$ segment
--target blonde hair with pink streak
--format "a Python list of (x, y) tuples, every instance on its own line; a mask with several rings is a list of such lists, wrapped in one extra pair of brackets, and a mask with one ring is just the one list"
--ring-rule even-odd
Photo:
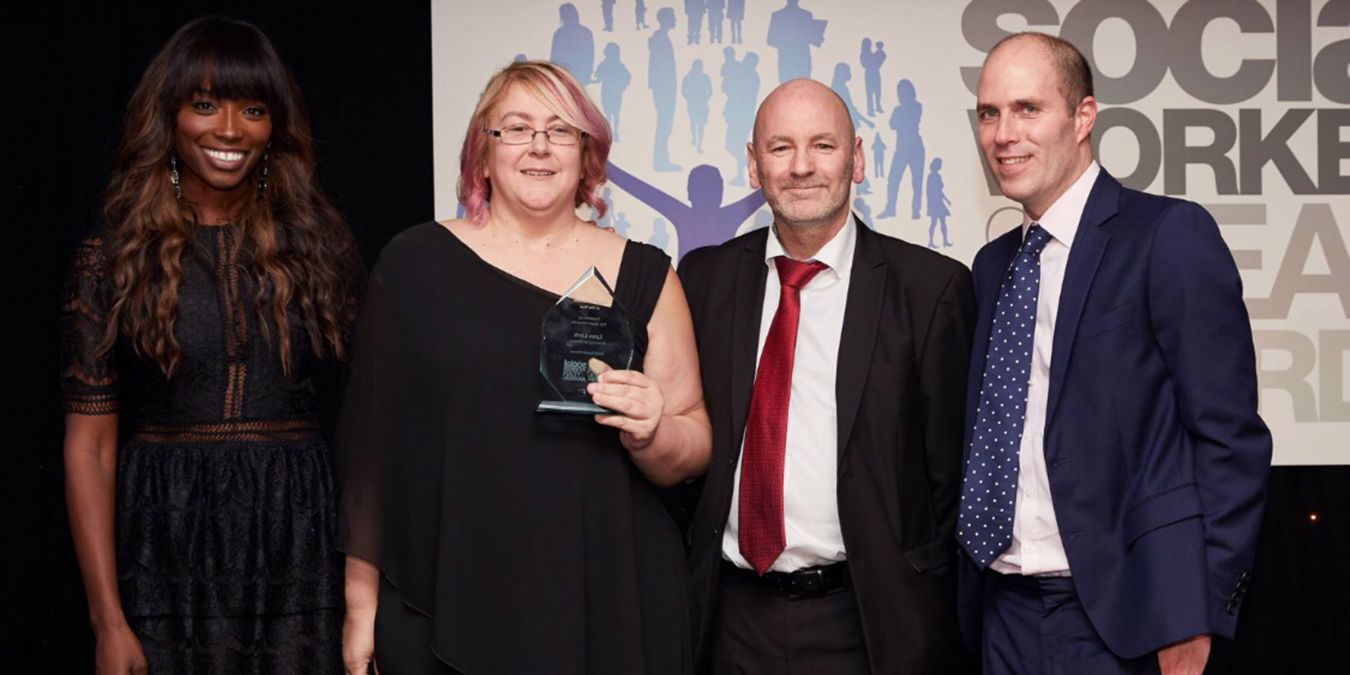
[(589, 205), (602, 217), (607, 205), (597, 194), (599, 187), (607, 181), (605, 168), (612, 141), (611, 131), (602, 113), (589, 98), (579, 83), (563, 68), (547, 61), (523, 61), (510, 64), (494, 75), (486, 86), (471, 117), (460, 152), (460, 173), (457, 195), (470, 222), (480, 225), (486, 221), (493, 188), (482, 170), (487, 161), (488, 143), (494, 138), (486, 132), (492, 126), (489, 119), (494, 110), (514, 87), (519, 87), (542, 102), (550, 111), (564, 122), (585, 132), (581, 150), (581, 178), (574, 197), (574, 206)]

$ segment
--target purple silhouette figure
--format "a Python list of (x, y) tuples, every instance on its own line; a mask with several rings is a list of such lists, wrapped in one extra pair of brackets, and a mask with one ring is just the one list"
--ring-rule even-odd
[(947, 218), (950, 213), (949, 207), (951, 203), (949, 198), (945, 196), (943, 181), (940, 173), (942, 166), (942, 158), (934, 158), (930, 164), (930, 172), (927, 178), (927, 192), (928, 214), (930, 218), (929, 239), (928, 248), (937, 248), (934, 239), (935, 230), (940, 226), (943, 240), (943, 247), (952, 247), (948, 237)]
[(635, 7), (635, 28), (640, 30), (648, 27), (645, 21), (646, 5), (644, 0), (636, 0)]
[(861, 43), (860, 64), (864, 72), (865, 94), (868, 117), (883, 112), (881, 101), (881, 79), (880, 70), (886, 59), (883, 42), (878, 41), (873, 51), (871, 38), (864, 38)]
[(895, 217), (899, 185), (907, 168), (910, 172), (913, 195), (911, 211), (913, 219), (919, 220), (923, 193), (923, 172), (925, 160), (925, 150), (919, 129), (923, 105), (917, 100), (915, 87), (909, 79), (902, 79), (897, 84), (898, 105), (893, 109), (889, 126), (896, 131), (895, 150), (888, 178), (886, 206), (876, 218), (881, 219)]
[(572, 3), (565, 3), (559, 6), (559, 13), (561, 25), (553, 34), (549, 60), (566, 69), (583, 85), (591, 82), (595, 53), (593, 35), (591, 31), (580, 23), (578, 11)]
[(872, 146), (874, 171), (876, 177), (884, 177), (885, 154), (887, 146), (882, 138), (880, 133), (876, 133), (874, 139)]
[(666, 220), (662, 218), (656, 218), (653, 223), (653, 231), (647, 243), (662, 250), (663, 252), (667, 250), (669, 243), (669, 237)]
[(682, 94), (686, 101), (691, 129), (691, 143), (701, 155), (704, 135), (709, 115), (709, 104), (712, 94), (712, 86), (711, 79), (703, 70), (703, 64), (701, 59), (695, 59), (691, 65), (691, 69), (684, 79), (682, 85)]
[(745, 144), (751, 139), (760, 84), (760, 78), (757, 72), (758, 56), (753, 52), (747, 53), (741, 62), (736, 62), (729, 46), (724, 52), (729, 60), (722, 67), (723, 78), (722, 90), (726, 97), (723, 113), (726, 124), (726, 136), (725, 147), (736, 162), (737, 174), (729, 183), (735, 186), (744, 186), (746, 177), (747, 163)]
[(860, 220), (870, 229), (875, 230), (875, 227), (872, 221), (872, 215), (870, 207), (860, 195), (853, 200), (853, 209)]
[(718, 44), (722, 43), (722, 34), (725, 6), (725, 0), (707, 0), (706, 7), (706, 12), (709, 34), (709, 44)]
[(672, 131), (677, 96), (678, 78), (674, 52), (669, 36), (676, 23), (674, 9), (663, 7), (657, 11), (658, 28), (648, 40), (649, 51), (648, 70), (648, 86), (651, 90), (656, 111), (656, 121), (653, 152), (653, 168), (657, 171), (670, 172), (681, 171), (682, 167), (671, 162), (667, 141)]
[(631, 81), (631, 74), (621, 60), (619, 46), (612, 42), (607, 44), (604, 50), (604, 58), (595, 70), (594, 79), (601, 83), (601, 91), (602, 111), (611, 125), (614, 143), (619, 141), (620, 116), (624, 93)]
[(727, 0), (726, 11), (726, 17), (730, 23), (732, 44), (740, 44), (743, 42), (742, 37), (742, 30), (745, 11), (745, 0)]
[(604, 25), (603, 32), (613, 32), (613, 7), (616, 0), (601, 0), (602, 14)]
[(617, 213), (613, 222), (613, 231), (617, 234), (626, 238), (627, 238), (630, 225), (624, 212)]
[(684, 7), (687, 20), (687, 44), (692, 45), (700, 44), (701, 30), (702, 22), (706, 7), (706, 0), (684, 0)]
[(710, 165), (699, 165), (690, 171), (687, 185), (689, 204), (684, 203), (609, 162), (607, 168), (609, 181), (658, 212), (673, 225), (678, 239), (677, 262), (688, 252), (700, 247), (722, 243), (733, 236), (743, 221), (762, 206), (765, 200), (761, 191), (756, 190), (732, 204), (722, 206), (724, 183), (719, 169)]
[(799, 6), (799, 0), (786, 0), (785, 6), (771, 13), (766, 43), (778, 51), (778, 71), (780, 84), (796, 78), (810, 78), (812, 62), (810, 50), (812, 46), (818, 47), (822, 45), (827, 24), (825, 20), (815, 19), (811, 12)]

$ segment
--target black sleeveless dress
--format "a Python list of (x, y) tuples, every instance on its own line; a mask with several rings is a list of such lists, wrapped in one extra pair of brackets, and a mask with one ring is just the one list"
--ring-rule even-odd
[[(629, 675), (691, 673), (686, 570), (678, 531), (654, 488), (635, 467), (613, 429), (596, 424), (590, 416), (535, 413), (535, 406), (549, 387), (538, 373), (542, 316), (559, 297), (489, 265), (443, 226), (433, 222), (406, 230), (386, 247), (371, 277), (361, 311), (338, 440), (344, 488), (341, 533), (343, 549), (380, 567), (387, 591), (382, 593), (377, 624), (406, 611), (428, 624), (424, 640), (382, 639), (377, 626), (376, 661), (382, 664), (436, 661), (462, 673), (609, 673)], [(627, 243), (614, 293), (631, 317), (637, 344), (636, 369), (647, 349), (646, 329), (670, 266), (669, 257), (651, 246)]]
[(128, 623), (140, 640), (152, 673), (341, 673), (342, 558), (335, 550), (337, 492), (329, 454), (318, 431), (315, 375), (321, 364), (310, 350), (308, 335), (292, 310), (293, 371), (286, 376), (275, 351), (260, 332), (251, 303), (252, 287), (239, 266), (232, 226), (196, 227), (183, 252), (178, 317), (173, 330), (183, 354), (174, 377), (166, 379), (154, 362), (136, 356), (120, 339), (110, 354), (98, 355), (112, 293), (108, 256), (100, 239), (87, 239), (77, 249), (62, 304), (64, 410), (87, 415), (117, 414), (120, 434), (117, 460), (115, 534), (119, 594)]

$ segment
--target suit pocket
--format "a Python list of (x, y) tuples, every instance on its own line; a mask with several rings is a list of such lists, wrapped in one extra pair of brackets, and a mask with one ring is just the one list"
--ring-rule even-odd
[(928, 572), (950, 564), (954, 561), (956, 552), (956, 544), (954, 539), (944, 537), (936, 539), (925, 544), (905, 550), (902, 554), (908, 563), (919, 573)]
[(1112, 331), (1132, 323), (1137, 317), (1137, 303), (1132, 302), (1127, 304), (1117, 306), (1097, 315), (1085, 317), (1082, 321), (1078, 334), (1078, 339), (1083, 340)]
[(1132, 545), (1137, 539), (1150, 531), (1188, 519), (1199, 516), (1203, 513), (1200, 500), (1194, 483), (1187, 483), (1142, 500), (1129, 507), (1123, 520), (1123, 533), (1127, 546)]

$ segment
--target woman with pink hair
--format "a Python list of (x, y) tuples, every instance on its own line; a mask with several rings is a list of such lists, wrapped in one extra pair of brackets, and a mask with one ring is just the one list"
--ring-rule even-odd
[[(349, 673), (364, 673), (373, 660), (383, 673), (691, 673), (686, 574), (679, 530), (658, 496), (658, 489), (703, 473), (710, 453), (710, 426), (703, 404), (690, 312), (666, 254), (577, 218), (578, 207), (607, 208), (596, 190), (603, 184), (611, 134), (603, 116), (568, 72), (547, 62), (519, 62), (494, 75), (479, 100), (462, 146), (459, 194), (466, 218), (422, 224), (399, 235), (387, 246), (373, 272), (357, 325), (347, 395), (338, 439), (344, 484), (341, 544), (347, 555), (347, 611), (343, 651)], [(541, 319), (592, 266), (613, 283), (614, 298), (628, 315), (635, 344), (631, 362), (589, 377), (588, 395), (611, 415), (539, 414), (535, 408), (551, 387), (540, 374)]]

